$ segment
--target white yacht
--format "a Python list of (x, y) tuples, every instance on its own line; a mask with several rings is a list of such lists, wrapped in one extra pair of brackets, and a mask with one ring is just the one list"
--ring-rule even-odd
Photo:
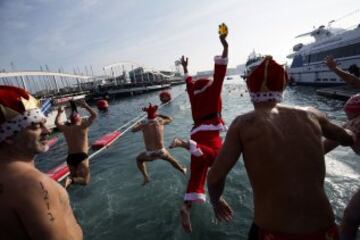
[(356, 27), (350, 30), (336, 28), (332, 28), (329, 23), (329, 27), (321, 26), (310, 32), (299, 35), (296, 37), (311, 36), (316, 40), (313, 42), (305, 45), (301, 43), (297, 44), (293, 47), (293, 53), (287, 56), (287, 57), (292, 59), (292, 65), (287, 69), (289, 76), (290, 82), (299, 85), (322, 86), (332, 86), (345, 84), (346, 83), (342, 80), (331, 71), (328, 68), (323, 62), (325, 57), (330, 55), (334, 57), (339, 67), (354, 73), (359, 71), (360, 63), (360, 24)]

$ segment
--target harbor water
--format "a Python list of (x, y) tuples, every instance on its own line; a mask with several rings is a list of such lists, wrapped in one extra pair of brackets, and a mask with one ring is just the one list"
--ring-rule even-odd
[[(85, 240), (154, 240), (220, 239), (222, 240), (247, 239), (247, 234), (253, 218), (252, 192), (243, 162), (241, 157), (227, 178), (224, 195), (233, 209), (234, 215), (231, 223), (216, 223), (212, 208), (208, 201), (204, 204), (194, 204), (191, 217), (193, 229), (192, 234), (187, 234), (181, 229), (179, 212), (189, 175), (183, 176), (166, 162), (160, 160), (148, 163), (148, 169), (151, 181), (148, 185), (142, 186), (142, 177), (136, 166), (136, 156), (144, 150), (144, 146), (141, 133), (126, 132), (106, 150), (97, 155), (90, 160), (91, 174), (91, 182), (87, 187), (71, 186), (69, 192), (72, 207), (77, 218), (84, 231)], [(327, 172), (325, 184), (326, 191), (336, 215), (336, 222), (340, 222), (344, 208), (360, 185), (359, 175), (360, 171), (359, 157), (354, 154), (350, 148), (339, 147), (326, 156), (326, 162)], [(121, 99), (114, 99), (110, 101), (110, 108), (108, 112), (99, 114), (98, 119), (91, 127), (89, 135), (91, 142), (103, 135), (116, 129), (130, 120), (142, 113), (141, 108), (150, 102), (159, 104), (158, 92)], [(172, 88), (171, 93), (176, 99), (169, 104), (161, 108), (159, 112), (174, 117), (173, 122), (165, 127), (165, 143), (167, 147), (174, 136), (188, 138), (192, 124), (191, 111), (184, 84)], [(330, 119), (338, 123), (344, 122), (347, 118), (342, 110), (344, 102), (336, 100), (332, 100), (316, 95), (314, 88), (304, 87), (291, 87), (286, 90), (283, 103), (291, 105), (313, 106), (326, 113)], [(222, 91), (224, 119), (228, 126), (236, 116), (253, 109), (244, 83), (239, 77), (235, 76), (230, 80), (226, 80)], [(60, 140), (49, 152), (37, 157), (36, 164), (41, 170), (46, 171), (56, 166), (65, 160), (67, 148), (63, 138), (60, 134)], [(189, 166), (190, 154), (182, 149), (169, 150), (182, 164)]]

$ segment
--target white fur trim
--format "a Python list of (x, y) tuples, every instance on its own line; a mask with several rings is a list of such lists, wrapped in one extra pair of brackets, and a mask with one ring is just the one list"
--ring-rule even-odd
[(206, 201), (206, 195), (202, 193), (196, 193), (192, 192), (194, 193), (186, 193), (184, 199), (185, 201), (189, 201), (203, 203)]
[(228, 58), (222, 58), (222, 56), (215, 56), (214, 59), (215, 64), (220, 65), (227, 65), (228, 63)]
[(194, 91), (194, 95), (204, 92), (207, 88), (211, 86), (213, 82), (212, 80), (209, 80), (207, 84), (201, 89), (200, 90), (196, 90)]
[(46, 118), (42, 112), (41, 109), (37, 108), (26, 111), (22, 114), (20, 114), (10, 120), (3, 123), (0, 127), (0, 142), (1, 142), (7, 138), (29, 126), (33, 123), (38, 123), (42, 122), (47, 119)]
[(217, 131), (215, 130), (221, 131), (225, 131), (226, 129), (226, 127), (221, 123), (220, 123), (217, 125), (210, 124), (204, 125), (206, 124), (202, 125), (201, 125), (197, 127), (191, 131), (191, 135), (201, 131)]
[(253, 103), (266, 102), (270, 101), (281, 102), (283, 99), (283, 92), (273, 91), (269, 91), (267, 92), (250, 92), (250, 96), (251, 100)]
[(193, 140), (189, 140), (189, 152), (194, 156), (199, 157), (203, 155), (203, 153), (200, 148), (197, 148), (197, 142), (196, 142)]

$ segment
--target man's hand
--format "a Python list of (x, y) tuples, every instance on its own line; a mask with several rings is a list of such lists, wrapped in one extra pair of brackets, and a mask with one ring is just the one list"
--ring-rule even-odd
[(328, 56), (324, 59), (324, 63), (327, 65), (330, 70), (332, 70), (336, 69), (337, 65), (333, 57), (332, 56)]
[(180, 60), (182, 66), (185, 74), (189, 73), (188, 72), (187, 65), (188, 67), (188, 60), (187, 56), (186, 59), (183, 55)]
[(227, 44), (226, 38), (228, 34), (228, 30), (227, 26), (223, 23), (219, 25), (219, 38), (224, 48), (227, 48), (228, 46), (228, 42)]
[(227, 26), (223, 23), (220, 25), (219, 26), (219, 37), (220, 41), (223, 46), (222, 58), (227, 58), (228, 56), (228, 44), (226, 40), (226, 38), (228, 34), (228, 30)]
[(225, 200), (221, 197), (217, 203), (213, 205), (214, 212), (216, 217), (219, 221), (223, 221), (230, 222), (232, 219), (232, 212), (233, 212), (231, 208)]

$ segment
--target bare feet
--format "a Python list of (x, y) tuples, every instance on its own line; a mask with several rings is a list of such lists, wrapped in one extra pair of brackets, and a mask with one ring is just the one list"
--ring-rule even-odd
[(185, 141), (177, 137), (174, 137), (169, 147), (170, 149), (173, 148), (181, 147), (185, 147), (186, 143)]
[(148, 179), (144, 179), (144, 183), (143, 181), (142, 186), (144, 186), (150, 182), (150, 180)]
[(72, 179), (69, 177), (68, 176), (65, 180), (64, 188), (67, 189), (72, 183)]
[(189, 233), (192, 232), (192, 228), (190, 219), (190, 215), (189, 208), (185, 205), (184, 204), (181, 208), (180, 212), (181, 222), (183, 228), (185, 232)]

